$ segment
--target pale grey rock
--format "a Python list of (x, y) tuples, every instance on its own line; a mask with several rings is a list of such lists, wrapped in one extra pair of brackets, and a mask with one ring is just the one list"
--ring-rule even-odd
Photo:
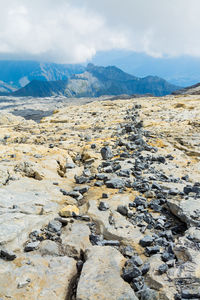
[(1, 261), (1, 265), (0, 280), (1, 284), (0, 293), (0, 297), (11, 299), (22, 299), (33, 300), (37, 299), (44, 300), (56, 300), (54, 299), (62, 300), (66, 298), (71, 281), (77, 273), (76, 262), (74, 259), (67, 257), (52, 257), (48, 256), (42, 257), (39, 255), (26, 254), (18, 257), (18, 260), (15, 264)]
[(28, 239), (29, 233), (36, 229), (40, 229), (48, 224), (56, 216), (59, 209), (57, 201), (63, 198), (56, 186), (53, 186), (51, 183), (39, 181), (29, 178), (23, 178), (8, 185), (0, 189), (0, 216), (1, 214), (0, 223), (0, 245), (5, 245), (9, 249), (14, 251), (23, 249), (23, 245)]
[(128, 284), (122, 279), (120, 275), (121, 269), (124, 263), (124, 257), (115, 249), (111, 247), (107, 246), (107, 247), (94, 246), (87, 251), (87, 256), (86, 261), (83, 267), (80, 279), (78, 284), (77, 291), (77, 300), (94, 300), (98, 299), (105, 300), (138, 300), (134, 292)]
[[(97, 201), (91, 200), (89, 202), (88, 215), (90, 215), (93, 220), (96, 221), (99, 226), (100, 231), (106, 239), (111, 240), (115, 240), (122, 241), (133, 246), (139, 243), (139, 240), (144, 237), (139, 228), (136, 227), (127, 220), (122, 215), (117, 212), (118, 205), (123, 205), (127, 206), (130, 202), (130, 195), (114, 195), (113, 197), (108, 199), (109, 200), (104, 199), (104, 202), (108, 203), (110, 209), (106, 211), (101, 211), (98, 209), (98, 205)], [(108, 221), (112, 218), (112, 222)], [(148, 229), (147, 232), (148, 234)]]
[(38, 251), (39, 251), (42, 256), (48, 256), (46, 255), (53, 256), (59, 256), (60, 254), (60, 250), (58, 244), (56, 242), (49, 240), (45, 240), (40, 243)]
[(174, 300), (174, 296), (176, 293), (176, 289), (174, 281), (170, 282), (169, 282), (167, 274), (160, 275), (158, 271), (161, 264), (162, 265), (163, 263), (159, 254), (155, 255), (151, 256), (146, 262), (150, 263), (150, 268), (147, 274), (146, 275), (145, 280), (148, 287), (155, 290), (160, 291), (160, 294), (159, 299), (172, 300)]
[(190, 227), (191, 226), (196, 226), (200, 225), (200, 201), (197, 199), (190, 198), (186, 200), (177, 201), (179, 200), (169, 199), (167, 202), (169, 208), (171, 212), (179, 218)]
[(80, 258), (81, 254), (81, 252), (84, 252), (86, 248), (90, 247), (91, 245), (89, 238), (90, 234), (91, 233), (89, 228), (86, 224), (82, 223), (73, 223), (70, 227), (69, 225), (64, 228), (63, 228), (61, 236), (62, 242), (63, 253), (71, 257)]
[(187, 238), (197, 243), (200, 243), (200, 228), (195, 227), (191, 227), (185, 232), (185, 236), (187, 236)]

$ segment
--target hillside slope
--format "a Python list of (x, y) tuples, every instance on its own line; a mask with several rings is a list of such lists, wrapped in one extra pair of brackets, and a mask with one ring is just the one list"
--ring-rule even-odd
[(200, 95), (200, 83), (197, 83), (197, 84), (181, 89), (173, 92), (173, 94), (178, 95), (190, 94), (191, 95)]
[(68, 81), (67, 80), (53, 81), (44, 81), (34, 80), (24, 87), (12, 93), (13, 96), (23, 96), (42, 97), (47, 97), (55, 95), (63, 94), (65, 91), (66, 86)]

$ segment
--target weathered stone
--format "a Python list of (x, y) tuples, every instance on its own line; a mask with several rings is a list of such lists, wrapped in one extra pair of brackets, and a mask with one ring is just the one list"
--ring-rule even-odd
[(125, 185), (123, 180), (119, 179), (115, 178), (117, 179), (112, 179), (108, 181), (105, 182), (107, 183), (105, 183), (108, 188), (119, 189), (124, 187)]
[(74, 205), (69, 205), (67, 206), (62, 209), (61, 209), (59, 213), (61, 217), (69, 217), (78, 216), (79, 214), (79, 209)]
[(101, 201), (99, 204), (98, 208), (100, 209), (98, 210), (105, 211), (109, 209), (109, 204), (105, 202)]
[(126, 216), (127, 216), (128, 212), (128, 208), (125, 206), (119, 205), (117, 208), (117, 213), (118, 211), (121, 215)]
[(133, 279), (133, 278), (137, 278), (137, 277), (142, 275), (142, 274), (139, 268), (133, 265), (129, 266), (128, 266), (124, 268), (123, 272), (123, 276), (124, 280), (130, 283)]
[(74, 189), (74, 191), (78, 191), (79, 193), (84, 194), (89, 190), (89, 186), (76, 186)]
[(120, 275), (121, 270), (124, 263), (124, 259), (122, 255), (115, 249), (110, 247), (105, 247), (95, 246), (88, 251), (87, 252), (87, 258), (82, 270), (81, 276), (78, 284), (77, 291), (77, 300), (93, 300), (97, 299), (106, 300), (106, 299), (113, 300), (127, 299), (128, 300), (134, 300), (139, 299), (135, 296), (134, 292), (128, 284), (124, 282)]
[(141, 296), (141, 300), (159, 300), (159, 296), (158, 292), (157, 292), (154, 290), (147, 288), (146, 288), (142, 290), (140, 294)]
[(54, 256), (59, 256), (61, 252), (60, 252), (58, 244), (56, 242), (49, 240), (45, 240), (41, 242), (39, 246), (39, 251), (42, 256), (47, 256), (45, 255)]
[(128, 195), (122, 197), (121, 195), (115, 195), (107, 200), (109, 204), (110, 208), (109, 210), (101, 212), (97, 206), (97, 202), (93, 200), (89, 200), (89, 206), (88, 213), (91, 217), (99, 226), (100, 231), (104, 236), (107, 240), (117, 240), (121, 241), (122, 240), (127, 244), (134, 246), (135, 244), (139, 243), (139, 241), (143, 236), (139, 229), (126, 220), (127, 219), (116, 211), (119, 204), (126, 205), (131, 201)]
[(154, 246), (150, 247), (146, 247), (146, 251), (148, 255), (152, 255), (160, 252), (160, 247), (158, 246)]
[(11, 261), (15, 259), (16, 258), (16, 254), (11, 251), (5, 250), (7, 249), (0, 249), (0, 258), (4, 260)]
[(143, 263), (142, 259), (138, 256), (133, 256), (131, 259), (131, 260), (133, 263), (134, 264), (137, 266), (141, 266)]
[(142, 266), (141, 271), (143, 276), (144, 275), (149, 271), (150, 267), (150, 263), (146, 263)]
[(167, 264), (163, 264), (159, 266), (158, 271), (160, 275), (161, 273), (161, 275), (167, 272), (168, 268)]
[(154, 238), (151, 236), (146, 236), (140, 240), (140, 245), (144, 247), (151, 246), (153, 244)]
[(63, 229), (61, 237), (62, 241), (62, 243), (63, 253), (68, 256), (76, 258), (80, 258), (82, 252), (83, 253), (84, 253), (86, 248), (90, 247), (91, 244), (89, 238), (90, 234), (90, 230), (88, 226), (82, 223), (73, 223), (70, 228), (69, 226), (68, 226)]
[(62, 300), (66, 298), (71, 281), (76, 274), (76, 261), (71, 258), (65, 257), (51, 257), (47, 256), (42, 258), (41, 256), (37, 255), (28, 255), (24, 256), (19, 256), (17, 259), (15, 264), (8, 264), (8, 262), (1, 262), (0, 283), (1, 281), (0, 297), (4, 298), (19, 299), (26, 299), (33, 300), (37, 299), (46, 300), (53, 300), (55, 299)]
[(113, 155), (112, 151), (109, 146), (105, 146), (107, 147), (103, 147), (101, 150), (101, 152), (102, 158), (105, 160), (110, 159), (114, 156)]
[(200, 201), (196, 200), (191, 198), (192, 199), (177, 201), (178, 200), (169, 199), (167, 202), (167, 204), (171, 212), (179, 218), (188, 225), (188, 227), (192, 226), (196, 226), (200, 225)]
[(53, 220), (49, 222), (48, 226), (48, 230), (53, 232), (58, 233), (60, 232), (62, 227), (62, 223), (60, 221), (56, 220)]
[(34, 242), (30, 242), (25, 246), (24, 251), (28, 252), (31, 251), (37, 250), (39, 246), (40, 242), (38, 241)]

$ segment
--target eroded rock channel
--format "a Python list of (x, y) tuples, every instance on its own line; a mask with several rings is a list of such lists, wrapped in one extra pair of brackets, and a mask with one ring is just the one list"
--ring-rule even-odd
[(88, 300), (103, 299), (107, 300), (200, 299), (200, 204), (199, 139), (200, 135), (198, 115), (199, 108), (191, 106), (198, 101), (194, 98), (184, 100), (174, 96), (170, 98), (156, 99), (139, 99), (96, 102), (77, 107), (73, 106), (61, 109), (38, 123), (5, 113), (1, 115), (0, 144), (0, 185), (0, 298), (5, 299), (37, 299)]

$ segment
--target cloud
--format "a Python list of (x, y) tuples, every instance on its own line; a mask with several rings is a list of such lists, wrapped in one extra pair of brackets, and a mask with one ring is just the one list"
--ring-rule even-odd
[(139, 52), (144, 52), (152, 56), (157, 57), (165, 55), (173, 56), (180, 55), (185, 55), (200, 56), (200, 41), (199, 37), (200, 27), (200, 19), (198, 15), (200, 10), (200, 0), (194, 0), (109, 0), (103, 0), (99, 1), (91, 0), (36, 0), (32, 1), (24, 0), (0, 0), (0, 58), (19, 58), (28, 59), (47, 60), (64, 63), (81, 63), (89, 60), (95, 55), (97, 51), (115, 49), (115, 48), (131, 50)]
[(17, 1), (13, 0), (8, 1), (0, 0), (1, 7), (0, 16), (0, 57), (13, 57), (50, 60), (58, 62), (83, 62), (91, 58), (95, 55), (96, 51), (110, 49), (117, 47), (126, 47), (126, 42), (122, 33), (112, 30), (105, 26), (104, 18), (101, 16), (83, 7), (78, 7), (74, 6), (68, 1), (35, 0), (30, 2), (21, 0)]

